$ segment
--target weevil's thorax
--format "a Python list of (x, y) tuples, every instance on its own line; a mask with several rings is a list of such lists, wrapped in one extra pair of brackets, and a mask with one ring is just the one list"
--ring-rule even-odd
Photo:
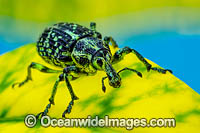
[(97, 70), (98, 69), (93, 66), (93, 61), (94, 57), (98, 56), (98, 55), (103, 57), (105, 53), (105, 56), (108, 52), (110, 56), (110, 54), (107, 48), (103, 45), (103, 41), (101, 39), (94, 37), (88, 37), (78, 40), (72, 52), (72, 58), (76, 65), (81, 68), (84, 69), (85, 72), (92, 74), (92, 73), (96, 73)]

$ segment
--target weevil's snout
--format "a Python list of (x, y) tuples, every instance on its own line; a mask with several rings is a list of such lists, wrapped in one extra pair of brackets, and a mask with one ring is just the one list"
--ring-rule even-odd
[(116, 73), (115, 68), (114, 70), (111, 64), (106, 62), (105, 64), (105, 68), (104, 69), (106, 73), (109, 80), (109, 85), (115, 88), (119, 88), (121, 85), (121, 78), (117, 72)]
[(121, 85), (121, 79), (119, 75), (117, 74), (116, 76), (109, 78), (109, 85), (115, 88), (119, 88)]

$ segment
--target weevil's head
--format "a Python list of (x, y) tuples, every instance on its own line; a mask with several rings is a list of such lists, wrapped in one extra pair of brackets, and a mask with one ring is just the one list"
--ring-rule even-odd
[(96, 55), (93, 55), (92, 63), (94, 67), (98, 70), (105, 70), (106, 64), (106, 63), (110, 63), (111, 61), (111, 56), (110, 52), (106, 49), (102, 49), (98, 51), (94, 54)]
[(98, 70), (102, 70), (105, 71), (109, 80), (109, 85), (115, 88), (119, 88), (121, 85), (121, 79), (119, 75), (114, 69), (111, 64), (111, 56), (109, 52), (110, 51), (105, 50), (101, 50), (97, 52), (94, 56), (92, 62), (93, 66)]

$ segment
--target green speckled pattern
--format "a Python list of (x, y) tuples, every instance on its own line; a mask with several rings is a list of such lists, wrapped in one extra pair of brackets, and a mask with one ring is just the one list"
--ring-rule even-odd
[(40, 56), (47, 62), (53, 65), (58, 66), (63, 68), (64, 67), (74, 64), (71, 57), (71, 53), (76, 43), (79, 39), (91, 36), (96, 36), (100, 38), (101, 38), (101, 34), (93, 30), (92, 30), (80, 25), (72, 23), (57, 23), (59, 24), (54, 24), (54, 25), (47, 28), (46, 28), (40, 37), (37, 43), (37, 50)]

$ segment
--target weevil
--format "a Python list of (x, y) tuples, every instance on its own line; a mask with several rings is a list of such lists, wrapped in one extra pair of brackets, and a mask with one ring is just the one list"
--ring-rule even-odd
[(28, 82), (30, 80), (32, 80), (31, 73), (31, 69), (36, 69), (42, 72), (47, 73), (60, 73), (53, 87), (51, 95), (49, 99), (49, 103), (46, 107), (45, 110), (37, 115), (37, 119), (38, 117), (47, 115), (48, 112), (51, 106), (55, 104), (54, 99), (57, 90), (58, 82), (65, 81), (71, 96), (71, 100), (68, 105), (65, 111), (63, 112), (62, 117), (65, 117), (66, 114), (71, 112), (74, 101), (79, 99), (75, 94), (69, 80), (74, 80), (83, 75), (95, 75), (97, 71), (105, 71), (107, 76), (102, 78), (102, 89), (104, 93), (107, 90), (104, 84), (104, 80), (108, 77), (109, 85), (115, 88), (119, 88), (121, 85), (121, 78), (119, 73), (126, 70), (131, 71), (135, 73), (140, 77), (142, 77), (141, 72), (131, 68), (124, 68), (118, 72), (113, 68), (113, 64), (117, 63), (123, 59), (125, 55), (131, 53), (135, 54), (140, 61), (146, 66), (147, 71), (153, 70), (158, 72), (164, 74), (168, 71), (172, 74), (172, 70), (154, 67), (139, 53), (135, 50), (129, 47), (126, 47), (119, 49), (112, 55), (109, 45), (114, 48), (118, 48), (116, 41), (111, 37), (105, 36), (102, 40), (102, 35), (96, 29), (96, 23), (92, 22), (90, 24), (90, 28), (85, 27), (78, 24), (72, 23), (58, 23), (46, 28), (39, 38), (37, 42), (37, 50), (39, 55), (48, 63), (59, 67), (63, 70), (55, 70), (47, 67), (41, 64), (33, 62), (27, 67), (28, 74), (25, 80), (21, 82), (14, 83), (12, 87), (16, 85), (21, 86)]

